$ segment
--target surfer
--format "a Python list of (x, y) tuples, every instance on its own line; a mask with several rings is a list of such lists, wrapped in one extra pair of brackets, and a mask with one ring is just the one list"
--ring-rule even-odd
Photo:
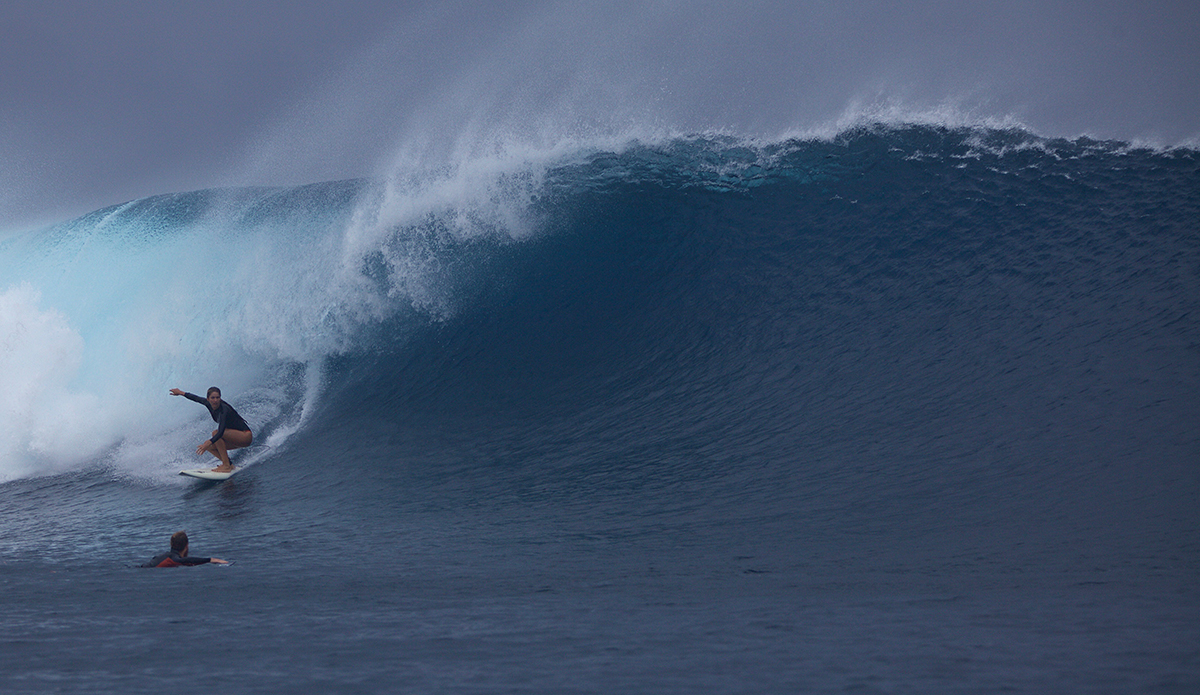
[(186, 532), (178, 531), (170, 537), (170, 551), (156, 556), (147, 563), (139, 567), (168, 567), (191, 566), (209, 563), (222, 564), (229, 564), (226, 560), (215, 558), (194, 558), (188, 556), (189, 541)]
[(249, 446), (254, 436), (245, 421), (232, 406), (222, 400), (220, 389), (216, 387), (209, 387), (206, 399), (177, 388), (170, 389), (170, 395), (181, 396), (204, 405), (209, 409), (211, 417), (218, 424), (217, 429), (213, 431), (211, 438), (201, 443), (196, 450), (197, 456), (208, 451), (220, 461), (220, 465), (212, 470), (216, 472), (231, 472), (234, 468), (228, 456), (228, 451)]

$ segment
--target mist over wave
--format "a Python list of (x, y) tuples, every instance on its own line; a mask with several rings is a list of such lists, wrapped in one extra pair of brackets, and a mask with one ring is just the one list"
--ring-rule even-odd
[[(539, 0), (516, 0), (486, 7), (470, 2), (361, 3), (352, 8), (309, 7), (280, 23), (273, 8), (246, 6), (159, 7), (147, 12), (115, 12), (101, 5), (81, 10), (75, 19), (94, 31), (76, 31), (46, 8), (15, 6), (4, 15), (18, 40), (7, 43), (8, 104), (0, 121), (0, 229), (21, 229), (153, 193), (225, 186), (284, 185), (388, 174), (415, 156), (452, 160), (504, 142), (536, 143), (541, 150), (568, 139), (586, 142), (612, 134), (653, 140), (656, 133), (722, 131), (771, 139), (814, 129), (843, 128), (860, 116), (921, 122), (923, 113), (958, 112), (977, 125), (1005, 118), (1043, 136), (1113, 138), (1162, 146), (1196, 146), (1200, 131), (1193, 76), (1197, 69), (1196, 9), (1185, 3), (1158, 3), (1152, 10), (1115, 2), (1043, 6), (1020, 2), (981, 6), (934, 3), (783, 3), (757, 0), (735, 6), (644, 0), (581, 4)], [(205, 39), (160, 43), (163, 25)], [(93, 79), (73, 79), (70, 60), (91, 66)], [(102, 85), (140, 84), (139, 100)]]

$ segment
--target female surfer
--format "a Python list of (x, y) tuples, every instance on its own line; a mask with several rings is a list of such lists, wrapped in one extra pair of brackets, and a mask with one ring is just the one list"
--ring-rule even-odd
[(249, 446), (254, 436), (245, 421), (232, 406), (222, 400), (220, 389), (212, 386), (207, 392), (207, 399), (174, 387), (169, 393), (175, 396), (183, 396), (188, 399), (206, 406), (209, 410), (211, 416), (218, 426), (213, 432), (211, 438), (201, 443), (196, 450), (198, 456), (207, 450), (220, 461), (220, 465), (212, 470), (216, 472), (231, 472), (234, 468), (229, 459), (227, 451)]

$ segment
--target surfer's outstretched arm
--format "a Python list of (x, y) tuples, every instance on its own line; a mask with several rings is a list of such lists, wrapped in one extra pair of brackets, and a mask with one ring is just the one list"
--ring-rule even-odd
[(182, 390), (178, 388), (173, 388), (169, 391), (170, 395), (178, 396), (182, 396), (190, 400), (204, 405), (208, 408), (208, 404), (206, 399)]

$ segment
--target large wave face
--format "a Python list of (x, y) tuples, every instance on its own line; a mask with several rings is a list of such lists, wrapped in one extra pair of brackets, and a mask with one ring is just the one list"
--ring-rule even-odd
[[(1200, 449), (1191, 413), (1200, 374), (1198, 300), (1200, 169), (1195, 152), (1137, 150), (1114, 142), (1043, 140), (1018, 130), (884, 126), (851, 130), (829, 139), (746, 142), (724, 137), (689, 137), (494, 159), (376, 181), (348, 181), (292, 188), (208, 191), (146, 198), (1, 243), (3, 344), (0, 363), (6, 400), (0, 454), (5, 480), (98, 465), (126, 476), (166, 480), (190, 451), (202, 414), (166, 397), (167, 388), (220, 386), (268, 445), (247, 457), (269, 457), (294, 434), (410, 431), (408, 448), (469, 441), (458, 454), (578, 480), (583, 470), (731, 488), (729, 514), (757, 514), (735, 506), (752, 478), (762, 500), (808, 509), (815, 525), (843, 499), (876, 506), (867, 526), (914, 514), (972, 524), (1002, 512), (1040, 520), (1063, 514), (1134, 516), (1153, 508), (1163, 524), (1195, 523), (1186, 501), (1197, 485), (1189, 467)], [(1024, 494), (1038, 488), (1074, 491), (1057, 496)]]
[(706, 518), (752, 521), (766, 539), (772, 523), (802, 524), (815, 537), (884, 538), (931, 544), (981, 528), (1006, 547), (1054, 544), (1065, 537), (1149, 552), (1196, 525), (1194, 460), (1199, 444), (1190, 413), (1197, 381), (1197, 159), (1193, 151), (1158, 152), (1093, 141), (1046, 141), (1019, 132), (913, 128), (858, 129), (831, 140), (748, 145), (718, 139), (684, 140), (593, 155), (548, 171), (529, 210), (540, 231), (521, 241), (490, 246), (470, 263), (454, 314), (408, 334), (401, 345), (371, 340), (372, 349), (332, 361), (331, 419), (320, 435), (357, 434), (384, 442), (369, 466), (444, 466), (468, 479), (477, 465), (503, 466), (530, 490), (553, 490), (558, 503), (601, 490), (659, 490), (645, 500)]

